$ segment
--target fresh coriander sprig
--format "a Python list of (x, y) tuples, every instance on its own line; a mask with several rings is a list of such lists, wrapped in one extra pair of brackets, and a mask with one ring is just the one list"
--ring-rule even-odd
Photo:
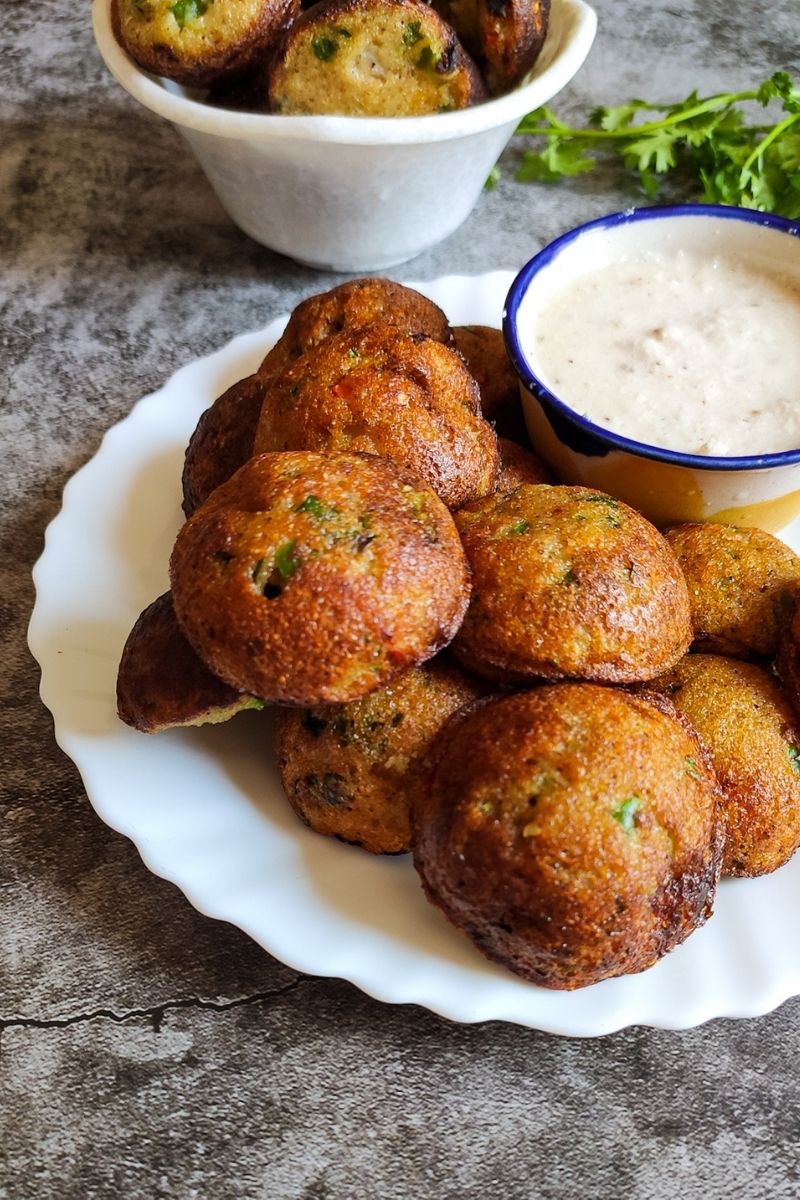
[[(679, 103), (663, 105), (636, 99), (615, 107), (594, 109), (586, 127), (576, 128), (562, 122), (550, 108), (544, 106), (522, 119), (517, 133), (545, 139), (543, 149), (526, 151), (516, 177), (523, 182), (551, 182), (593, 170), (601, 156), (619, 155), (628, 169), (637, 172), (646, 197), (653, 200), (666, 177), (700, 185), (700, 200), (772, 211), (791, 218), (800, 218), (800, 91), (789, 73), (779, 70), (755, 89), (699, 97), (695, 91)], [(764, 106), (777, 101), (787, 115), (776, 123), (747, 123), (741, 104), (755, 103)]]

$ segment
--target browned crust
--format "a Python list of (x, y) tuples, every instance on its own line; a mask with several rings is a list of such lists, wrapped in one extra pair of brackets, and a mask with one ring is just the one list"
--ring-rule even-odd
[(479, 386), (481, 397), (481, 407), (484, 417), (494, 425), (498, 435), (526, 446), (529, 441), (522, 408), (518, 378), (507, 355), (501, 331), (487, 326), (459, 326), (452, 329), (455, 344)]
[(550, 484), (556, 481), (548, 466), (529, 450), (515, 442), (502, 437), (497, 439), (501, 465), (495, 491), (500, 492), (508, 492), (523, 484)]
[(480, 58), (489, 91), (493, 95), (510, 90), (524, 77), (534, 64), (545, 41), (549, 20), (550, 0), (479, 0), (481, 48)]
[(261, 455), (252, 459), (198, 509), (178, 534), (170, 566), (175, 609), (184, 634), (213, 672), (240, 690), (277, 702), (307, 706), (351, 701), (390, 682), (400, 671), (427, 660), (451, 640), (463, 617), (469, 593), (468, 567), (450, 514), (429, 486), (383, 459), (361, 454), (295, 453)]
[(303, 12), (290, 26), (275, 53), (270, 70), (269, 88), (270, 104), (273, 111), (280, 112), (284, 103), (283, 98), (289, 58), (297, 43), (302, 41), (315, 28), (328, 26), (354, 13), (365, 14), (385, 12), (390, 9), (401, 9), (411, 17), (416, 16), (433, 30), (443, 47), (439, 62), (435, 69), (442, 74), (460, 74), (463, 82), (462, 108), (478, 103), (486, 98), (486, 89), (481, 71), (461, 43), (453, 28), (429, 5), (421, 0), (322, 0)]
[(421, 334), (447, 345), (452, 344), (453, 335), (444, 312), (432, 301), (417, 291), (382, 277), (367, 277), (346, 282), (326, 291), (312, 295), (296, 306), (280, 339), (270, 350), (259, 367), (257, 374), (267, 382), (283, 371), (296, 359), (334, 334), (347, 330), (359, 330), (377, 321), (392, 324), (410, 334)]
[(198, 723), (234, 706), (243, 700), (241, 693), (214, 676), (185, 639), (176, 620), (171, 596), (168, 591), (150, 604), (138, 618), (126, 641), (118, 670), (117, 687), (118, 715), (123, 722), (142, 732), (153, 733), (171, 727)]
[(782, 630), (791, 618), (793, 596), (800, 585), (800, 559), (788, 545), (766, 531), (707, 522), (682, 524), (668, 528), (664, 534), (676, 555), (687, 580), (690, 598), (695, 649), (742, 658), (771, 657), (776, 651)]
[(456, 521), (473, 573), (474, 591), (467, 615), (451, 650), (464, 667), (501, 682), (521, 684), (533, 678), (556, 679), (577, 678), (619, 683), (647, 681), (673, 665), (687, 651), (691, 638), (688, 596), (684, 577), (665, 539), (642, 515), (608, 495), (587, 488), (524, 484), (514, 491), (471, 504), (456, 513)]
[(241, 38), (233, 45), (221, 45), (198, 61), (183, 61), (170, 46), (139, 46), (126, 39), (120, 17), (119, 6), (125, 0), (111, 0), (111, 24), (116, 40), (140, 68), (152, 74), (173, 80), (187, 87), (202, 88), (209, 87), (245, 74), (259, 63), (282, 30), (290, 25), (299, 11), (299, 0), (265, 0), (258, 18), (245, 37)]
[(727, 833), (722, 868), (723, 875), (752, 877), (775, 871), (792, 857), (800, 841), (800, 731), (790, 705), (774, 677), (762, 666), (716, 655), (690, 654), (648, 687), (661, 690), (693, 726), (707, 749), (720, 783)]
[(419, 785), (420, 763), (435, 735), (449, 717), (482, 692), (482, 686), (452, 665), (438, 660), (403, 673), (391, 685), (349, 705), (317, 707), (309, 710), (281, 709), (275, 735), (277, 761), (287, 799), (299, 817), (318, 834), (332, 836), (376, 854), (399, 854), (410, 850), (410, 805)]
[(490, 94), (497, 95), (507, 91), (519, 83), (533, 66), (543, 46), (548, 31), (550, 0), (475, 0), (475, 4), (461, 3), (456, 0), (437, 0), (436, 6), (450, 22), (481, 70)]
[(297, 450), (325, 451), (347, 449), (384, 456), (428, 482), (451, 509), (492, 493), (500, 460), (495, 435), (479, 414), (478, 388), (456, 351), (420, 334), (410, 336), (392, 325), (375, 322), (364, 329), (332, 334), (299, 358), (267, 386), (254, 441), (254, 452)]
[(775, 667), (797, 719), (800, 720), (800, 589), (794, 589), (787, 605), (787, 620), (780, 630), (778, 647), (775, 662)]
[(182, 479), (184, 514), (188, 517), (204, 502), (215, 488), (228, 479), (252, 456), (254, 439), (264, 394), (264, 385), (256, 374), (241, 380), (231, 386), (202, 414), (186, 450)]
[(722, 837), (716, 780), (705, 764), (696, 739), (681, 722), (645, 700), (622, 691), (583, 684), (561, 684), (474, 705), (451, 720), (433, 743), (428, 794), (412, 811), (412, 850), (427, 897), (489, 957), (534, 983), (550, 988), (573, 989), (619, 975), (641, 971), (677, 945), (709, 917), (719, 873)]

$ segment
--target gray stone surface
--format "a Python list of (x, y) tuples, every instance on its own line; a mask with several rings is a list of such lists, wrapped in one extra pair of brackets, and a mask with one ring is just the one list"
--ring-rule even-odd
[[(100, 823), (88, 806), (77, 771), (55, 745), (24, 635), (34, 596), (30, 573), (67, 478), (95, 452), (104, 431), (178, 366), (289, 309), (298, 298), (335, 281), (269, 253), (232, 228), (187, 150), (166, 125), (141, 110), (109, 79), (93, 47), (87, 4), (5, 2), (0, 89), (0, 259), (2, 263), (0, 636), (2, 640), (0, 763), (0, 1198), (263, 1197), (332, 1200), (401, 1197), (797, 1197), (800, 1193), (800, 1104), (796, 1086), (800, 1001), (754, 1021), (718, 1021), (683, 1035), (635, 1028), (595, 1042), (561, 1039), (496, 1023), (462, 1028), (418, 1009), (380, 1006), (344, 982), (298, 977), (233, 929), (199, 916), (171, 885), (148, 874), (131, 845)], [(598, 0), (601, 28), (591, 59), (558, 104), (566, 112), (643, 93), (663, 98), (751, 83), (777, 67), (798, 66), (796, 0), (732, 7), (719, 0)], [(519, 148), (510, 148), (503, 180), (448, 243), (392, 273), (399, 280), (517, 266), (552, 234), (636, 198), (631, 182), (602, 175), (557, 188), (518, 186), (511, 177)]]

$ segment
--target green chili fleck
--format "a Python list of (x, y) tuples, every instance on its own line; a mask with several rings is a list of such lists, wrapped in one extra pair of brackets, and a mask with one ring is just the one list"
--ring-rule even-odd
[(315, 55), (319, 60), (324, 62), (331, 60), (338, 50), (338, 46), (335, 39), (324, 35), (318, 35), (312, 39), (312, 48)]
[(422, 69), (431, 69), (435, 67), (439, 60), (439, 56), (428, 44), (421, 51), (417, 59), (417, 65)]
[(298, 559), (294, 557), (295, 541), (292, 540), (284, 543), (275, 551), (275, 565), (280, 574), (283, 579), (289, 579), (295, 572), (300, 564)]
[(642, 806), (642, 800), (640, 796), (633, 794), (621, 802), (612, 812), (612, 816), (622, 827), (628, 833), (632, 833), (635, 828), (635, 821), (636, 815)]
[(684, 759), (685, 773), (694, 780), (700, 780), (701, 776), (696, 760), (692, 757), (687, 757)]
[(800, 774), (800, 750), (796, 747), (792, 745), (787, 745), (786, 752), (792, 769), (796, 774)]
[(405, 22), (403, 37), (403, 42), (405, 46), (410, 47), (418, 43), (422, 38), (420, 21)]
[(512, 525), (508, 531), (508, 535), (521, 535), (528, 531), (530, 527), (530, 523), (524, 519), (520, 519)]
[(176, 0), (175, 4), (171, 6), (169, 11), (173, 14), (178, 25), (182, 29), (188, 24), (204, 14), (213, 0)]
[(322, 501), (314, 494), (309, 494), (295, 509), (295, 513), (305, 513), (322, 520), (331, 518), (338, 515), (338, 510), (333, 506)]

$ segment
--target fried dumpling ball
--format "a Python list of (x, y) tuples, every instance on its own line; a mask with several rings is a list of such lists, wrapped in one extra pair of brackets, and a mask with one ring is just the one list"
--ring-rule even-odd
[(537, 484), (554, 482), (553, 476), (549, 468), (535, 455), (523, 446), (506, 438), (498, 438), (498, 448), (500, 455), (500, 469), (495, 490), (500, 493), (512, 491), (523, 483)]
[(800, 843), (800, 735), (792, 709), (773, 675), (758, 665), (714, 655), (690, 654), (680, 661), (674, 669), (646, 686), (667, 694), (678, 710), (686, 715), (708, 750), (721, 787), (726, 828), (722, 874), (736, 876), (758, 876), (775, 870), (791, 858)]
[(665, 535), (678, 558), (688, 583), (696, 649), (742, 658), (772, 656), (777, 648), (780, 630), (791, 616), (791, 593), (800, 580), (800, 558), (784, 543), (766, 531), (707, 522), (682, 524), (666, 529)]
[(455, 712), (484, 693), (480, 684), (453, 666), (438, 660), (400, 674), (390, 685), (347, 705), (281, 710), (276, 731), (276, 753), (283, 786), (290, 803), (302, 820), (318, 833), (339, 838), (377, 854), (402, 853), (410, 849), (409, 806), (419, 784), (420, 763), (436, 733)]
[(253, 444), (264, 394), (264, 385), (257, 375), (251, 375), (232, 385), (202, 414), (186, 450), (182, 479), (184, 512), (187, 517), (210, 495), (213, 490), (232, 476), (253, 454)]
[(467, 669), (500, 681), (521, 682), (533, 678), (577, 678), (620, 683), (648, 680), (674, 664), (688, 650), (691, 634), (686, 584), (675, 557), (663, 537), (644, 517), (613, 497), (587, 488), (524, 484), (508, 494), (500, 493), (462, 508), (454, 517), (473, 573), (473, 592), (466, 618), (453, 644), (453, 652)]
[(478, 64), (491, 96), (506, 92), (520, 82), (534, 64), (545, 41), (549, 20), (550, 0), (435, 0), (434, 6), (453, 27), (466, 48)]
[(787, 604), (788, 618), (781, 626), (778, 639), (778, 646), (775, 662), (775, 668), (795, 713), (800, 721), (800, 588), (796, 588), (791, 591)]
[(291, 22), (299, 10), (299, 0), (112, 0), (111, 17), (116, 40), (143, 70), (171, 79), (190, 87), (207, 87), (242, 74), (259, 61), (276, 38)]
[(463, 616), (469, 593), (469, 576), (461, 545), (448, 510), (425, 483), (378, 457), (351, 453), (323, 454), (302, 452), (256, 456), (213, 493), (178, 532), (170, 567), (174, 606), (182, 631), (211, 671), (234, 687), (267, 700), (307, 706), (350, 701), (389, 683), (400, 671), (429, 659), (452, 638)]
[(486, 97), (479, 71), (452, 30), (428, 5), (417, 0), (322, 0), (297, 18), (283, 41), (270, 74), (269, 93), (273, 112), (288, 114), (344, 114), (354, 116), (418, 116), (462, 109)]
[(347, 282), (303, 301), (294, 309), (283, 335), (268, 353), (256, 373), (234, 384), (202, 415), (187, 449), (183, 478), (183, 508), (188, 517), (218, 485), (228, 478), (253, 455), (253, 443), (264, 394), (270, 380), (281, 374), (292, 362), (330, 336), (344, 329), (359, 330), (375, 321), (390, 323), (414, 335), (423, 334), (445, 344), (453, 342), (446, 316), (439, 307), (415, 290), (380, 277), (368, 277)]
[(173, 727), (223, 722), (243, 710), (263, 707), (263, 702), (230, 686), (214, 676), (185, 639), (175, 617), (171, 596), (168, 591), (150, 604), (138, 618), (125, 644), (117, 677), (117, 707), (120, 720), (142, 732), (153, 733)]
[(389, 324), (374, 323), (359, 331), (333, 334), (297, 360), (267, 386), (254, 441), (255, 452), (286, 450), (354, 450), (384, 456), (425, 479), (450, 509), (488, 494), (494, 490), (499, 461), (495, 433), (480, 415), (478, 388), (456, 351), (424, 335), (410, 335)]
[(349, 281), (307, 298), (294, 308), (284, 332), (276, 345), (269, 351), (258, 370), (259, 376), (268, 380), (283, 372), (292, 362), (332, 335), (346, 330), (357, 331), (375, 322), (392, 324), (410, 334), (420, 334), (449, 345), (454, 339), (444, 312), (432, 301), (415, 290), (382, 277), (366, 277)]
[(453, 338), (458, 349), (479, 386), (481, 397), (481, 409), (484, 417), (494, 425), (498, 434), (525, 445), (529, 441), (521, 403), (519, 380), (507, 355), (502, 332), (488, 326), (453, 326)]
[(429, 755), (431, 775), (412, 811), (414, 861), (428, 898), (490, 958), (531, 981), (549, 988), (571, 989), (645, 969), (680, 943), (710, 915), (719, 871), (722, 831), (715, 778), (688, 723), (630, 693), (588, 684), (558, 684), (480, 703), (453, 719), (438, 736)]

